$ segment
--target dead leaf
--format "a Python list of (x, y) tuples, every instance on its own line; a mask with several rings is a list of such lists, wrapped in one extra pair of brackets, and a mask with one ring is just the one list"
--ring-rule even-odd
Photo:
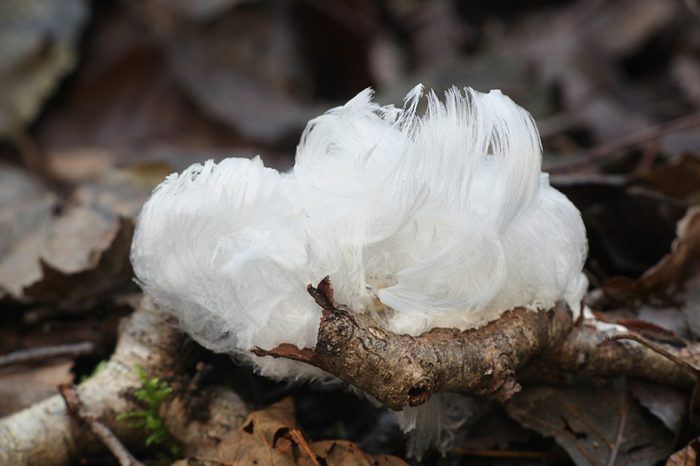
[[(248, 416), (248, 410), (245, 404), (238, 395), (228, 388), (214, 385), (209, 386), (190, 395), (186, 404), (182, 398), (177, 398), (165, 407), (167, 414), (162, 417), (166, 420), (168, 430), (184, 447), (186, 455), (195, 458), (209, 455), (210, 451), (215, 451), (221, 440), (239, 429)], [(184, 424), (167, 421), (191, 418), (191, 422)], [(197, 413), (194, 417), (188, 414), (197, 409)]]
[(638, 277), (667, 253), (675, 235), (676, 224), (686, 212), (686, 204), (648, 189), (631, 185), (625, 177), (605, 175), (570, 175), (552, 177), (552, 185), (568, 196), (581, 212), (586, 227), (589, 240), (590, 254), (589, 265), (600, 280), (604, 280), (611, 276), (622, 274)]
[(296, 465), (315, 466), (322, 464), (329, 466), (340, 465), (405, 466), (405, 462), (392, 456), (382, 455), (375, 457), (366, 454), (354, 443), (342, 440), (330, 440), (312, 443), (307, 441), (297, 428), (294, 411), (294, 403), (292, 398), (286, 398), (262, 410), (250, 413), (239, 429), (228, 435), (224, 435), (216, 447), (197, 451), (197, 462), (181, 462), (182, 465), (191, 464), (211, 465), (220, 464), (274, 464), (278, 466), (291, 466)]
[(393, 456), (385, 455), (381, 455), (377, 457), (373, 457), (365, 453), (353, 442), (342, 440), (326, 440), (312, 443), (312, 450), (322, 461), (313, 462), (306, 456), (302, 456), (297, 464), (300, 466), (313, 466), (316, 464), (325, 464), (329, 466), (341, 465), (356, 466), (403, 466), (408, 464), (403, 461)]
[(634, 380), (629, 383), (631, 393), (649, 412), (662, 421), (667, 428), (676, 435), (680, 435), (683, 428), (688, 410), (688, 397), (687, 393), (671, 387), (649, 382)]
[[(45, 188), (38, 179), (21, 170), (6, 164), (0, 164), (0, 255), (3, 259), (3, 263), (10, 261), (18, 246), (21, 242), (26, 241), (36, 231), (43, 231), (47, 228), (54, 210), (58, 205), (58, 197)], [(0, 263), (0, 288), (2, 288), (3, 278), (3, 265)], [(20, 268), (15, 266), (13, 273), (18, 274), (27, 273)], [(38, 242), (31, 247), (39, 247)]]
[(129, 255), (134, 228), (134, 224), (131, 220), (122, 218), (113, 227), (107, 238), (106, 245), (94, 251), (88, 266), (78, 271), (69, 272), (59, 269), (40, 258), (41, 272), (41, 279), (23, 288), (22, 293), (24, 297), (37, 302), (50, 302), (85, 306), (129, 284), (133, 276)]
[(682, 311), (685, 317), (691, 332), (696, 338), (700, 337), (700, 276), (695, 276), (687, 282), (686, 281), (683, 302)]
[(642, 175), (639, 184), (648, 187), (671, 197), (688, 202), (690, 204), (700, 204), (700, 158), (689, 154), (685, 154), (655, 168)]
[(597, 14), (593, 11), (589, 18), (591, 22), (586, 27), (588, 36), (607, 54), (614, 56), (623, 56), (631, 53), (640, 47), (652, 36), (670, 25), (674, 19), (680, 13), (681, 7), (675, 2), (659, 2), (655, 0), (622, 0), (605, 6), (605, 14)]
[(61, 2), (50, 0), (3, 0), (0, 4), (0, 137), (13, 137), (37, 116), (45, 100), (54, 92), (60, 81), (74, 66), (77, 60), (77, 41), (89, 14), (87, 2), (83, 0), (69, 0)]
[(227, 127), (206, 117), (178, 88), (168, 69), (164, 48), (143, 25), (143, 18), (136, 17), (122, 2), (101, 18), (85, 48), (86, 63), (78, 71), (62, 94), (60, 102), (45, 111), (35, 131), (38, 146), (44, 151), (53, 176), (74, 183), (102, 175), (112, 167), (129, 167), (137, 164), (164, 162), (179, 170), (195, 162), (240, 152), (233, 149), (241, 142)]
[(107, 296), (109, 292), (131, 286), (132, 271), (129, 259), (130, 244), (134, 226), (134, 219), (156, 182), (165, 171), (151, 167), (140, 169), (110, 171), (102, 178), (79, 187), (61, 211), (59, 200), (38, 183), (18, 170), (8, 168), (0, 173), (0, 178), (13, 176), (14, 180), (3, 185), (0, 201), (0, 229), (6, 231), (7, 243), (0, 241), (0, 290), (21, 302), (68, 304), (84, 307)]
[(700, 450), (700, 439), (694, 439), (687, 446), (671, 455), (666, 463), (666, 466), (694, 466), (697, 464), (698, 456), (698, 450)]
[(696, 108), (700, 108), (700, 65), (696, 57), (689, 53), (682, 53), (675, 57), (671, 66), (671, 72), (673, 77), (684, 92), (688, 99), (695, 104)]
[(651, 268), (637, 281), (626, 281), (633, 292), (638, 296), (660, 295), (665, 296), (671, 296), (679, 290), (688, 279), (697, 275), (700, 264), (700, 207), (693, 207), (687, 211), (686, 215), (678, 222), (676, 238), (671, 246), (671, 252), (662, 258), (656, 265)]
[(239, 7), (213, 24), (181, 31), (173, 41), (169, 56), (172, 73), (182, 88), (202, 110), (212, 117), (251, 138), (270, 143), (299, 133), (306, 123), (317, 111), (301, 104), (308, 90), (305, 84), (309, 80), (301, 63), (288, 9), (284, 4), (257, 3)]
[(528, 387), (514, 397), (506, 406), (510, 415), (526, 427), (537, 431), (545, 436), (553, 436), (578, 466), (617, 464), (652, 465), (666, 457), (674, 446), (674, 435), (659, 421), (642, 411), (630, 396), (624, 384), (615, 383), (602, 386), (549, 387), (543, 386)]

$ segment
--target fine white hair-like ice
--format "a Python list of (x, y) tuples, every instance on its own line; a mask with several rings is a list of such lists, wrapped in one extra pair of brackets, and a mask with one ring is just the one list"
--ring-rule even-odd
[[(512, 307), (549, 308), (562, 299), (577, 313), (588, 282), (581, 272), (586, 253), (586, 236), (580, 214), (568, 199), (549, 185), (547, 174), (541, 174), (541, 144), (532, 117), (498, 90), (484, 94), (468, 89), (447, 91), (443, 102), (430, 91), (423, 116), (415, 111), (424, 95), (420, 85), (408, 93), (403, 109), (375, 104), (370, 89), (309, 123), (298, 146), (294, 168), (285, 174), (265, 167), (260, 159), (231, 159), (194, 165), (181, 173), (169, 176), (155, 191), (140, 215), (131, 254), (135, 274), (144, 290), (179, 319), (183, 328), (204, 346), (252, 362), (262, 374), (277, 378), (331, 378), (320, 370), (297, 362), (251, 356), (250, 348), (272, 348), (283, 342), (303, 347), (315, 346), (321, 311), (306, 291), (306, 285), (330, 276), (336, 300), (356, 312), (371, 313), (380, 324), (391, 331), (416, 335), (436, 327), (469, 328), (484, 325)], [(422, 415), (403, 414), (404, 424), (411, 428)]]

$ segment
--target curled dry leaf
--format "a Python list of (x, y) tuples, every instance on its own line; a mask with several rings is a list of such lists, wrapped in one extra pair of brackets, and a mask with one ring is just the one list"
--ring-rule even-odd
[(154, 177), (135, 169), (109, 172), (98, 181), (78, 187), (71, 198), (65, 204), (33, 178), (21, 171), (4, 165), (0, 171), (0, 230), (3, 234), (0, 240), (0, 296), (5, 295), (22, 302), (86, 305), (130, 284), (133, 275), (129, 259), (130, 245), (134, 227), (133, 220), (154, 183)]
[(697, 464), (698, 452), (700, 449), (700, 439), (693, 439), (687, 446), (671, 455), (666, 462), (666, 466), (692, 466)]
[(676, 240), (672, 243), (671, 251), (654, 266), (645, 272), (640, 279), (636, 280), (623, 277), (619, 277), (608, 280), (603, 286), (606, 293), (617, 297), (646, 300), (652, 297), (666, 298), (672, 296), (682, 288), (687, 281), (698, 274), (700, 266), (700, 207), (693, 207), (687, 211), (686, 215), (678, 222)]
[(405, 462), (397, 458), (384, 455), (373, 457), (365, 453), (355, 444), (349, 441), (329, 440), (318, 442), (308, 442), (297, 428), (295, 417), (293, 399), (286, 398), (262, 410), (253, 412), (247, 417), (238, 430), (222, 438), (218, 445), (208, 451), (198, 450), (196, 460), (183, 460), (174, 464), (181, 466), (197, 464), (274, 464), (280, 466), (317, 466), (321, 464), (327, 465), (406, 466)]
[(691, 205), (700, 204), (700, 157), (689, 154), (684, 154), (664, 164), (656, 167), (641, 175), (640, 184), (671, 197), (688, 202)]

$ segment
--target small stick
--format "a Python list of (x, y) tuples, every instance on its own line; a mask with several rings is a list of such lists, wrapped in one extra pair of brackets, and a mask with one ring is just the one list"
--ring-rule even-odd
[(549, 173), (554, 174), (568, 173), (575, 170), (584, 168), (600, 160), (617, 151), (642, 144), (650, 141), (654, 141), (674, 132), (695, 127), (700, 126), (700, 114), (693, 113), (659, 125), (650, 127), (640, 131), (601, 145), (590, 150), (584, 159), (565, 164), (548, 167), (546, 169)]
[(615, 443), (612, 446), (607, 466), (615, 466), (619, 452), (620, 447), (624, 441), (624, 433), (626, 428), (627, 420), (628, 415), (630, 407), (630, 403), (628, 400), (623, 407), (620, 417)]
[(629, 333), (630, 334), (621, 334), (610, 336), (605, 341), (630, 340), (635, 341), (650, 349), (660, 355), (668, 359), (691, 372), (696, 376), (698, 376), (700, 371), (689, 363), (668, 351), (660, 345), (656, 344), (641, 336)]
[(298, 429), (291, 429), (289, 433), (291, 437), (307, 455), (315, 466), (320, 466), (316, 456), (311, 449), (308, 443)]
[(50, 346), (32, 348), (24, 350), (20, 350), (6, 355), (0, 355), (0, 367), (31, 362), (48, 359), (71, 356), (71, 357), (89, 354), (94, 351), (94, 345), (91, 341), (78, 343)]
[(135, 458), (130, 453), (108, 427), (98, 420), (97, 416), (89, 411), (80, 399), (75, 387), (71, 384), (60, 384), (59, 391), (65, 402), (69, 412), (76, 416), (90, 428), (90, 429), (110, 451), (118, 461), (121, 466), (145, 466)]

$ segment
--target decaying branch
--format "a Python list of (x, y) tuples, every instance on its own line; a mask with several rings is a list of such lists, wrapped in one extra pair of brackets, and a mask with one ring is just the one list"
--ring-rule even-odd
[[(310, 349), (283, 344), (271, 350), (255, 349), (257, 355), (289, 358), (317, 366), (372, 395), (390, 408), (397, 409), (420, 404), (436, 393), (454, 391), (505, 401), (519, 389), (518, 382), (567, 382), (576, 377), (600, 377), (627, 375), (690, 388), (695, 380), (695, 372), (635, 341), (611, 341), (610, 337), (623, 331), (618, 327), (590, 320), (574, 323), (570, 310), (564, 305), (536, 312), (518, 308), (507, 312), (499, 319), (480, 328), (464, 331), (436, 329), (417, 337), (394, 334), (383, 329), (365, 315), (354, 314), (334, 304), (331, 285), (325, 280), (316, 288), (310, 286), (309, 291), (323, 309), (316, 348)], [(149, 374), (170, 381), (177, 387), (171, 400), (160, 410), (172, 434), (185, 445), (185, 454), (196, 457), (197, 452), (239, 426), (248, 411), (235, 393), (222, 387), (208, 387), (199, 391), (207, 395), (209, 415), (206, 422), (190, 419), (188, 391), (198, 384), (182, 375), (180, 348), (183, 338), (163, 312), (146, 300), (122, 327), (118, 345), (106, 368), (75, 389), (86, 407), (128, 447), (143, 445), (143, 433), (117, 420), (118, 414), (140, 409), (132, 394), (141, 384), (135, 369), (141, 367)], [(62, 398), (57, 395), (0, 421), (0, 464), (27, 465), (65, 465), (100, 445), (89, 430), (77, 424), (71, 417)], [(668, 351), (683, 358), (685, 350), (666, 347)]]
[[(453, 329), (435, 329), (420, 336), (396, 335), (381, 328), (368, 317), (351, 313), (333, 304), (333, 293), (325, 279), (317, 288), (309, 287), (309, 291), (323, 309), (316, 349), (300, 349), (286, 343), (271, 350), (255, 349), (257, 355), (289, 358), (312, 364), (365, 391), (389, 407), (396, 410), (421, 404), (434, 394), (441, 392), (460, 392), (505, 401), (519, 390), (518, 377), (523, 370), (532, 378), (533, 374), (574, 373), (593, 377), (627, 375), (685, 386), (692, 384), (693, 374), (666, 358), (638, 344), (609, 341), (610, 332), (603, 331), (600, 326), (583, 323), (576, 325), (568, 308), (561, 303), (551, 310), (531, 311), (520, 308), (506, 312), (497, 320), (480, 328), (461, 332)], [(536, 356), (546, 364), (533, 363), (533, 369), (525, 366)]]
[[(91, 413), (127, 446), (138, 449), (144, 445), (144, 432), (116, 419), (120, 413), (143, 409), (133, 398), (133, 392), (142, 386), (135, 368), (140, 367), (147, 373), (178, 385), (182, 367), (181, 347), (183, 336), (163, 312), (156, 307), (146, 297), (130, 318), (126, 319), (121, 327), (118, 344), (106, 367), (77, 387), (76, 392), (85, 408)], [(0, 465), (31, 465), (56, 466), (70, 464), (83, 454), (103, 448), (101, 443), (88, 428), (77, 423), (67, 409), (63, 398), (58, 394), (0, 421)], [(207, 409), (214, 407), (228, 418), (224, 420), (214, 415), (204, 430), (198, 422), (188, 422), (187, 411), (188, 393), (175, 390), (172, 399), (161, 411), (167, 426), (178, 426), (177, 431), (170, 430), (184, 445), (186, 452), (190, 446), (210, 442), (218, 428), (237, 429), (236, 420), (244, 416), (235, 416), (245, 409), (240, 399), (229, 390), (212, 390)]]
[[(522, 380), (568, 382), (578, 378), (601, 378), (619, 376), (628, 376), (683, 388), (691, 389), (695, 382), (695, 374), (690, 370), (644, 345), (631, 341), (615, 340), (610, 338), (627, 331), (595, 321), (584, 320), (558, 345), (545, 353), (528, 366), (522, 375)], [(678, 349), (667, 347), (667, 351), (681, 358), (687, 358), (687, 348)]]
[(94, 344), (90, 342), (77, 343), (51, 346), (34, 348), (24, 350), (20, 350), (9, 354), (0, 356), (0, 367), (16, 364), (23, 364), (38, 361), (45, 361), (50, 358), (73, 357), (89, 354), (94, 351)]

